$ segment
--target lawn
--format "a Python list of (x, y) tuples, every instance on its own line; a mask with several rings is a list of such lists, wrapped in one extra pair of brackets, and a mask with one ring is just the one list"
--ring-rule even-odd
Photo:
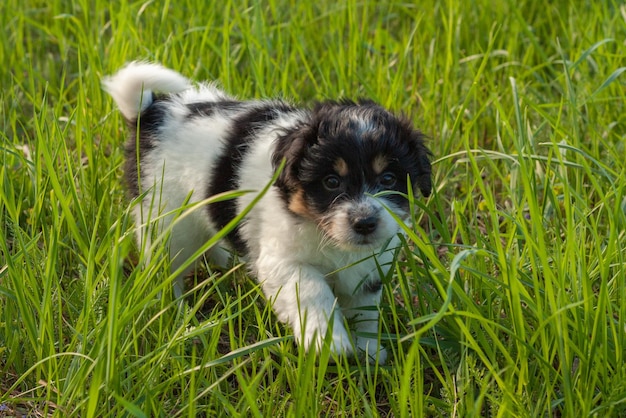
[[(385, 1), (205, 1), (3, 0), (0, 4), (0, 140), (0, 416), (160, 417), (182, 416), (583, 417), (626, 417), (626, 7), (619, 1)], [(427, 136), (433, 155), (435, 193), (428, 199), (414, 198), (413, 222), (390, 276), (385, 278), (380, 338), (390, 354), (386, 365), (371, 365), (323, 352), (316, 358), (296, 346), (290, 329), (278, 323), (255, 282), (240, 265), (224, 272), (204, 264), (188, 282), (191, 291), (183, 305), (172, 298), (168, 260), (156, 254), (143, 265), (133, 239), (132, 202), (126, 197), (122, 178), (124, 122), (100, 84), (102, 78), (134, 59), (157, 61), (196, 80), (215, 79), (225, 90), (240, 97), (279, 97), (307, 105), (324, 98), (367, 97), (410, 117)]]

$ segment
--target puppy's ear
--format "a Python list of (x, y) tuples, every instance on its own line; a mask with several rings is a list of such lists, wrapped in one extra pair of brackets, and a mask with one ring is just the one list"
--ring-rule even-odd
[(305, 123), (292, 129), (291, 129), (278, 139), (276, 145), (272, 158), (274, 171), (278, 169), (284, 159), (285, 165), (276, 182), (276, 186), (280, 189), (283, 194), (288, 195), (299, 187), (300, 182), (298, 177), (300, 165), (306, 154), (306, 150), (314, 143), (317, 137), (317, 132), (310, 123)]
[(411, 157), (415, 164), (415, 172), (411, 179), (413, 183), (413, 187), (420, 190), (421, 194), (426, 198), (430, 195), (432, 190), (431, 169), (430, 159), (432, 155), (431, 151), (426, 147), (423, 134), (417, 130), (411, 129), (411, 132), (409, 136), (409, 145)]

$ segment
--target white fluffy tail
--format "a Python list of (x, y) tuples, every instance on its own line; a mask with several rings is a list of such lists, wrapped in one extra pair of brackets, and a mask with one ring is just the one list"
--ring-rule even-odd
[(190, 81), (180, 74), (157, 64), (141, 62), (131, 62), (112, 76), (103, 79), (102, 83), (104, 90), (110, 94), (119, 107), (120, 111), (127, 120), (133, 120), (152, 103), (152, 92), (177, 93), (190, 87)]

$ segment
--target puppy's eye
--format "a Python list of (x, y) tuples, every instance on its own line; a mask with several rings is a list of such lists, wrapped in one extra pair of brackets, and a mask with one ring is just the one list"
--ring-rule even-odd
[(334, 191), (340, 188), (341, 184), (341, 180), (335, 175), (327, 175), (323, 180), (323, 184), (325, 188), (329, 191)]
[(379, 184), (384, 187), (386, 188), (390, 188), (394, 186), (395, 185), (397, 180), (395, 175), (391, 172), (387, 172), (382, 174), (379, 178)]

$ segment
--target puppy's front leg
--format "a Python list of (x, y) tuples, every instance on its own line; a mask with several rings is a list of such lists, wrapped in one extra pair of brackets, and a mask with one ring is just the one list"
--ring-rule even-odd
[(339, 295), (344, 314), (348, 318), (353, 321), (355, 331), (357, 332), (356, 341), (357, 350), (366, 357), (367, 360), (373, 363), (377, 360), (381, 364), (385, 363), (387, 356), (385, 348), (379, 346), (377, 335), (379, 330), (379, 314), (378, 307), (382, 296), (381, 283), (379, 280), (374, 280), (361, 287), (358, 291), (347, 295)]
[(347, 332), (343, 323), (343, 317), (336, 298), (321, 272), (314, 267), (308, 264), (282, 260), (274, 257), (260, 257), (257, 267), (258, 279), (279, 320), (289, 324), (292, 328), (297, 342), (303, 345), (307, 351), (313, 346), (319, 350), (330, 327), (332, 325), (331, 350), (336, 353), (352, 353), (352, 346)]

